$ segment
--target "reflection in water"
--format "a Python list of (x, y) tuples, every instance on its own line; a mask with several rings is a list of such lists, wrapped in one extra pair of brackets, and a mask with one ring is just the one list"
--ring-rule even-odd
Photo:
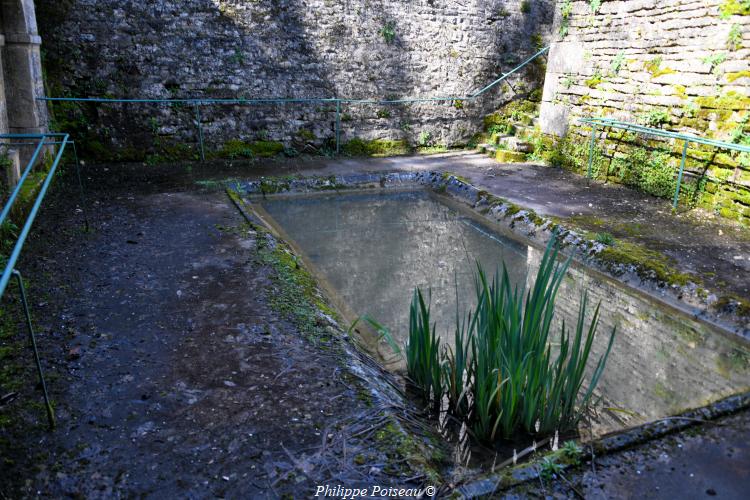
[[(264, 201), (263, 207), (296, 243), (354, 313), (370, 315), (388, 327), (401, 344), (408, 333), (408, 308), (414, 286), (431, 289), (434, 320), (445, 341), (452, 342), (456, 313), (456, 295), (462, 312), (472, 305), (474, 264), (477, 259), (490, 274), (505, 260), (512, 281), (521, 284), (535, 274), (544, 252), (498, 235), (470, 217), (454, 211), (431, 198), (427, 192), (403, 193), (376, 193), (280, 198)], [(660, 305), (622, 286), (579, 269), (571, 269), (558, 294), (556, 322), (574, 326), (583, 290), (588, 290), (591, 304), (602, 303), (602, 317), (592, 359), (599, 357), (605, 348), (611, 328), (617, 324), (618, 333), (605, 373), (598, 386), (605, 408), (593, 426), (596, 434), (631, 426), (681, 412), (750, 388), (750, 355), (746, 348), (702, 323)]]

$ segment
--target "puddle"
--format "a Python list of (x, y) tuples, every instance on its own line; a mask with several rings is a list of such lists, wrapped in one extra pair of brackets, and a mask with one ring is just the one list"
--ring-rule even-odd
[[(262, 200), (262, 209), (300, 251), (350, 315), (369, 315), (388, 327), (401, 345), (408, 332), (408, 308), (415, 285), (431, 291), (432, 307), (438, 331), (446, 342), (452, 342), (457, 296), (461, 313), (472, 305), (475, 262), (480, 261), (487, 272), (494, 272), (504, 259), (514, 283), (521, 283), (534, 276), (544, 251), (503, 235), (500, 229), (428, 191), (393, 192), (376, 191), (340, 194), (285, 196)], [(603, 350), (613, 325), (617, 325), (618, 333), (604, 376), (597, 388), (603, 404), (593, 427), (595, 435), (620, 430), (688, 410), (750, 389), (750, 350), (743, 344), (711, 326), (587, 269), (572, 267), (558, 293), (556, 321), (574, 326), (583, 290), (587, 288), (592, 305), (601, 301), (602, 316), (593, 358), (597, 359)], [(387, 358), (388, 348), (381, 345), (379, 352)]]

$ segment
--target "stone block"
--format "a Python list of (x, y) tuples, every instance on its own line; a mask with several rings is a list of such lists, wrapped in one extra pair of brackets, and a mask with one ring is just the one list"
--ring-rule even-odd
[(580, 73), (585, 67), (584, 53), (585, 51), (582, 43), (578, 42), (558, 42), (551, 45), (548, 61), (548, 71), (555, 73)]
[(559, 137), (564, 137), (567, 133), (569, 125), (568, 121), (569, 115), (569, 109), (563, 105), (556, 105), (550, 102), (543, 102), (541, 106), (540, 115), (540, 128), (542, 133), (552, 135)]
[(17, 150), (10, 149), (3, 152), (2, 154), (10, 161), (6, 164), (4, 164), (3, 179), (6, 184), (9, 188), (15, 187), (20, 177), (20, 156)]

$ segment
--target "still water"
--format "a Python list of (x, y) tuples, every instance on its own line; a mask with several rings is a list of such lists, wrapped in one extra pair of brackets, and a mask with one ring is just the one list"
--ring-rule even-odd
[[(473, 278), (477, 260), (489, 275), (505, 262), (512, 281), (520, 285), (532, 283), (544, 251), (502, 236), (499, 230), (470, 214), (442, 203), (439, 196), (424, 191), (404, 192), (376, 192), (271, 198), (262, 202), (262, 209), (295, 245), (351, 315), (369, 315), (387, 327), (401, 345), (408, 334), (408, 310), (414, 287), (430, 291), (433, 316), (443, 340), (452, 343), (457, 308), (463, 313), (473, 305)], [(612, 328), (617, 325), (617, 337), (598, 391), (602, 399), (600, 414), (593, 426), (596, 434), (621, 429), (701, 406), (750, 388), (750, 353), (745, 346), (707, 325), (617, 283), (581, 268), (571, 268), (558, 294), (556, 314), (557, 331), (564, 318), (566, 325), (575, 325), (582, 292), (587, 289), (592, 305), (601, 302), (602, 314), (593, 359), (597, 359), (605, 347)], [(381, 346), (380, 351), (386, 359), (388, 348)]]

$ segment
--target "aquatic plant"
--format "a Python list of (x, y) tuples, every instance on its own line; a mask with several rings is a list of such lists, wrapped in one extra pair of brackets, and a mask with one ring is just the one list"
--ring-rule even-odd
[(435, 330), (435, 324), (430, 325), (430, 305), (426, 303), (421, 290), (417, 289), (414, 293), (410, 309), (409, 334), (407, 342), (405, 346), (407, 370), (410, 379), (421, 392), (425, 399), (439, 405), (443, 395), (443, 385), (442, 366), (440, 352), (440, 339)]
[(433, 408), (438, 408), (443, 395), (447, 395), (448, 411), (459, 420), (465, 422), (478, 439), (485, 441), (511, 437), (522, 431), (531, 434), (546, 434), (574, 429), (591, 401), (593, 392), (602, 374), (614, 341), (615, 329), (611, 334), (606, 350), (595, 365), (587, 389), (582, 392), (586, 368), (597, 329), (599, 314), (598, 304), (587, 327), (585, 319), (588, 306), (587, 294), (583, 294), (576, 328), (570, 333), (563, 322), (556, 349), (552, 348), (551, 328), (557, 293), (571, 261), (558, 262), (559, 244), (554, 237), (545, 252), (533, 286), (527, 291), (524, 286), (512, 286), (505, 264), (491, 281), (478, 263), (475, 281), (477, 304), (463, 319), (457, 314), (453, 348), (442, 349), (430, 317), (432, 313), (419, 288), (415, 290), (411, 305), (409, 337), (405, 347), (408, 377)]

